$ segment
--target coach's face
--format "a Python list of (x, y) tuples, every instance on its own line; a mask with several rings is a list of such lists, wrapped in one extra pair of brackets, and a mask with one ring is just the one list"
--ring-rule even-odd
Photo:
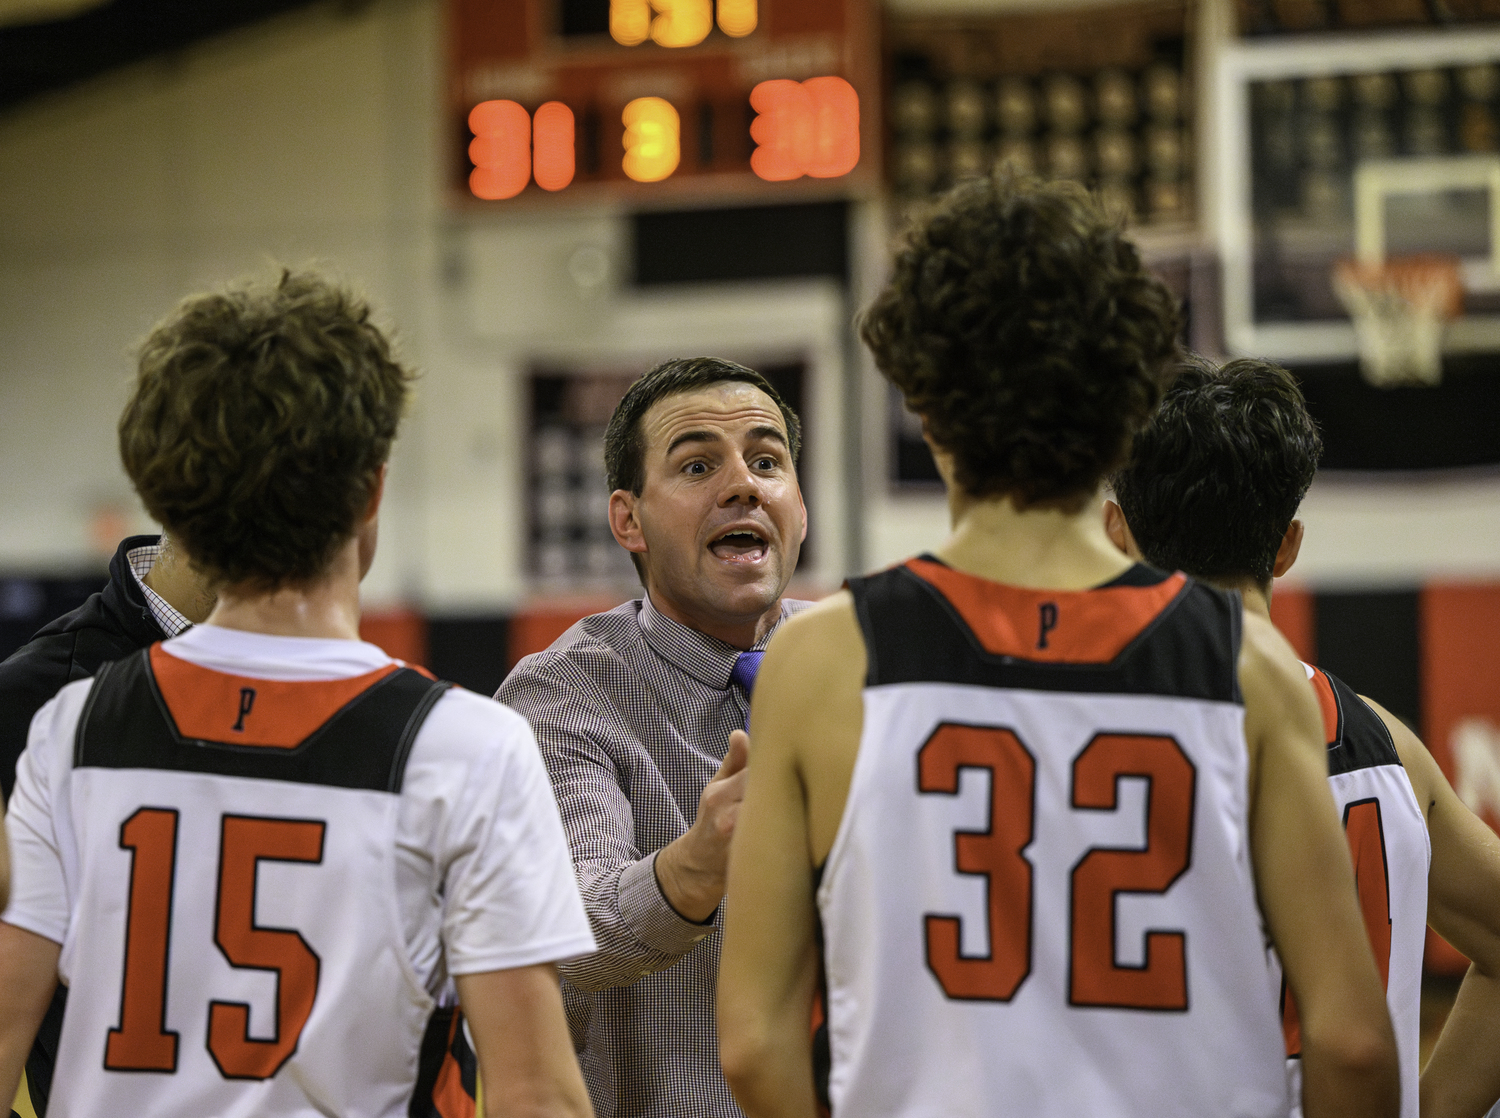
[(762, 390), (742, 382), (724, 381), (659, 400), (643, 415), (644, 480), (640, 496), (618, 489), (611, 495), (611, 528), (620, 544), (640, 557), (653, 606), (670, 618), (743, 649), (750, 646), (778, 619), (780, 598), (795, 568), (806, 531), (806, 516), (781, 411)]

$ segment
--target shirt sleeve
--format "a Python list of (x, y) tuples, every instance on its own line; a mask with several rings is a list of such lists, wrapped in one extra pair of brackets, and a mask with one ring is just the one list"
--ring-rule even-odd
[(443, 899), (441, 934), (449, 974), (462, 975), (558, 961), (594, 951), (595, 943), (575, 884), (565, 836), (531, 732), (523, 720), (481, 697), (455, 691), (435, 708), (424, 733), (469, 745), (465, 764), (440, 764), (450, 779), (450, 806), (439, 829), (437, 861)]
[(701, 924), (683, 918), (668, 904), (654, 873), (655, 852), (638, 849), (634, 813), (613, 754), (627, 752), (626, 730), (605, 696), (581, 673), (568, 673), (565, 659), (542, 656), (525, 660), (506, 680), (495, 697), (524, 716), (533, 728), (565, 827), (587, 915), (600, 948), (597, 953), (562, 966), (563, 975), (581, 989), (598, 990), (631, 985), (641, 978), (672, 966), (715, 929), (712, 921)]
[(17, 764), (16, 783), (7, 808), (5, 824), (12, 869), (11, 898), (0, 919), (62, 945), (69, 925), (70, 908), (65, 861), (66, 820), (60, 818), (58, 799), (66, 785), (74, 727), (92, 681), (71, 685), (39, 709), (30, 726), (27, 745)]

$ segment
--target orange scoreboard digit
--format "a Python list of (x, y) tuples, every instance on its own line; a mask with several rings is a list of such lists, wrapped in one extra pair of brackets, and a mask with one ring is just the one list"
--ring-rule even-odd
[(549, 196), (587, 198), (605, 193), (653, 191), (684, 196), (755, 196), (811, 189), (864, 190), (879, 186), (879, 66), (871, 0), (448, 0), (450, 47), (449, 106), (455, 134), (452, 183), (455, 196), (484, 203)]

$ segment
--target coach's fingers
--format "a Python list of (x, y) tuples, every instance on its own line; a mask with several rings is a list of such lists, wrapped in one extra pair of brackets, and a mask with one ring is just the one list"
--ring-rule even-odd
[(748, 734), (742, 730), (731, 731), (727, 752), (712, 780), (717, 781), (725, 780), (744, 770), (748, 762), (749, 740)]

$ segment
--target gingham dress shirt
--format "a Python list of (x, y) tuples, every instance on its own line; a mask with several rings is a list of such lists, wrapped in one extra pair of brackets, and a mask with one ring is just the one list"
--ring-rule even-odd
[[(738, 650), (660, 615), (645, 597), (581, 620), (545, 651), (522, 659), (495, 695), (529, 719), (536, 733), (569, 838), (584, 901), (600, 951), (563, 965), (564, 997), (574, 1042), (598, 1118), (741, 1118), (718, 1063), (714, 1006), (723, 907), (704, 925), (680, 917), (667, 902), (654, 876), (654, 853), (686, 832), (696, 815), (699, 796), (723, 760), (730, 732), (744, 725), (749, 702), (729, 680)], [(811, 603), (783, 600), (782, 620)]]
[(159, 543), (131, 549), (126, 555), (133, 574), (144, 595), (148, 607), (154, 619), (168, 638), (176, 637), (192, 626), (190, 621), (145, 583), (144, 579), (159, 558), (163, 549)]

